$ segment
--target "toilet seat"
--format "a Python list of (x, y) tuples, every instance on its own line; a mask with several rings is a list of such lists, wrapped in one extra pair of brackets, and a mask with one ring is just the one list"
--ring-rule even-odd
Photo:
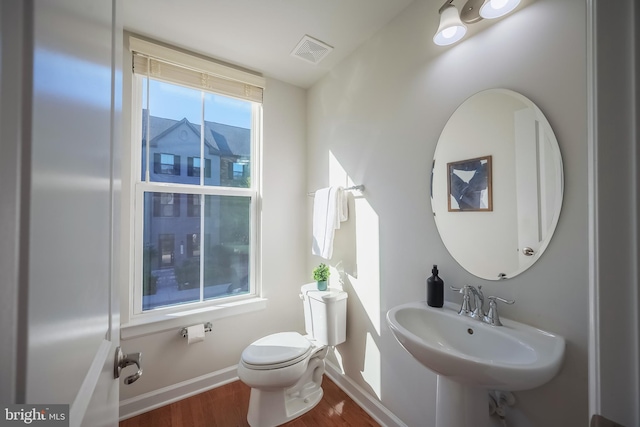
[(281, 332), (264, 337), (256, 341), (250, 345), (242, 352), (241, 361), (246, 368), (257, 370), (266, 370), (282, 368), (293, 365), (304, 360), (309, 356), (313, 349), (310, 341), (296, 332)]

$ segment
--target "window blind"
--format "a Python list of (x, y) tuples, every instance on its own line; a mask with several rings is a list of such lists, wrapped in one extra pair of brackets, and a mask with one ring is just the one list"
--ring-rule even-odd
[(137, 74), (197, 89), (226, 95), (249, 101), (262, 103), (265, 84), (265, 79), (261, 76), (237, 69), (209, 60), (133, 37), (129, 37), (129, 47), (133, 55), (133, 71)]

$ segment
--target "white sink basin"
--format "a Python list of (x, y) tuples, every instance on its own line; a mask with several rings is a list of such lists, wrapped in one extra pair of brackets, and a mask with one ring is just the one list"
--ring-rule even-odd
[(491, 326), (475, 319), (460, 315), (452, 309), (430, 307), (424, 302), (412, 302), (392, 308), (387, 314), (387, 322), (398, 341), (413, 357), (426, 367), (450, 380), (467, 386), (510, 391), (530, 389), (538, 387), (552, 379), (560, 369), (565, 349), (565, 341), (562, 337), (507, 319), (502, 318), (503, 326)]

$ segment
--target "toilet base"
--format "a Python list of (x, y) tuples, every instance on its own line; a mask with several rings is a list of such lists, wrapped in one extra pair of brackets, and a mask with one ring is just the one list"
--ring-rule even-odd
[(314, 408), (320, 401), (323, 395), (322, 387), (314, 391), (305, 397), (289, 397), (283, 396), (283, 391), (263, 391), (252, 388), (251, 392), (250, 405), (247, 420), (251, 427), (273, 427), (281, 425), (302, 415)]
[(251, 427), (273, 427), (278, 426), (302, 415), (315, 407), (321, 401), (323, 394), (321, 384), (324, 371), (324, 359), (315, 358), (310, 361), (309, 366), (304, 376), (293, 386), (286, 389), (276, 390), (262, 390), (255, 388), (251, 389), (250, 399), (247, 420)]

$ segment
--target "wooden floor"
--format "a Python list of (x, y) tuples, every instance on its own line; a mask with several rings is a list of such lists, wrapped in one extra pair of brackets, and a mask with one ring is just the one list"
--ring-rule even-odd
[[(232, 427), (249, 426), (246, 420), (249, 401), (250, 388), (240, 381), (237, 381), (223, 386), (120, 422), (118, 427)], [(283, 425), (290, 427), (308, 427), (355, 426), (359, 427), (380, 426), (367, 413), (356, 404), (331, 380), (324, 376), (322, 385), (324, 392), (323, 398), (314, 409), (299, 417)]]

